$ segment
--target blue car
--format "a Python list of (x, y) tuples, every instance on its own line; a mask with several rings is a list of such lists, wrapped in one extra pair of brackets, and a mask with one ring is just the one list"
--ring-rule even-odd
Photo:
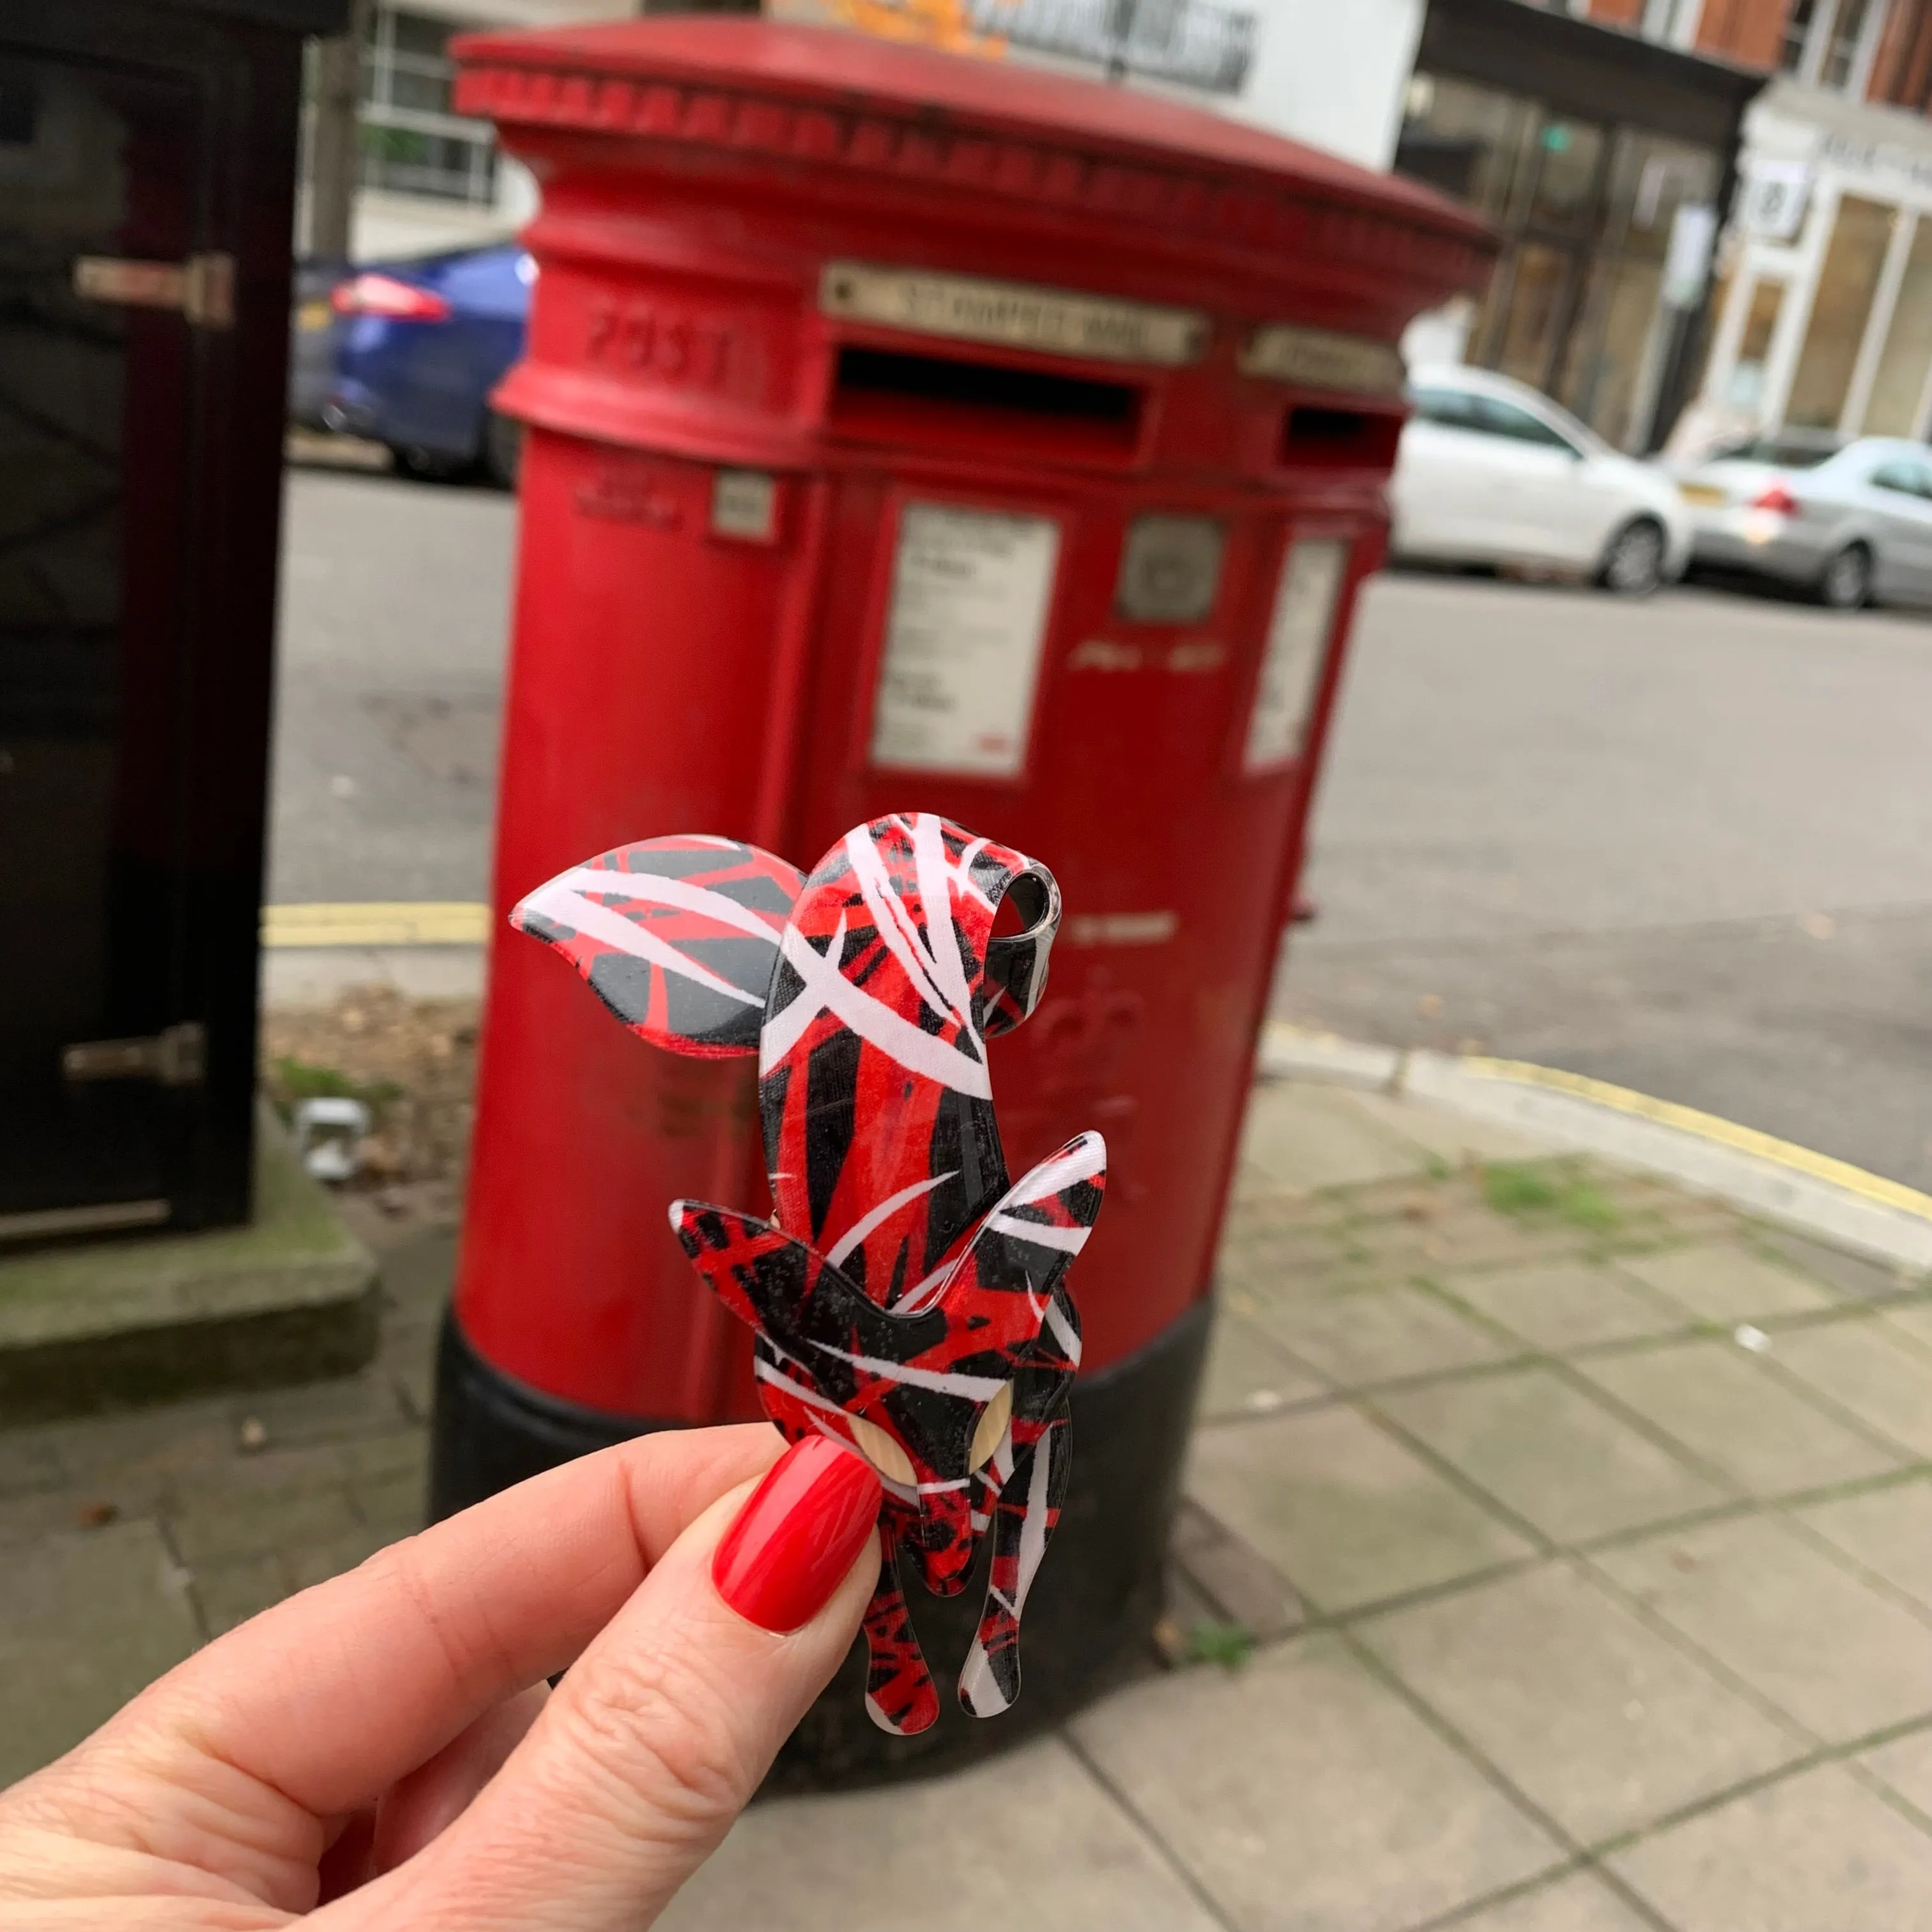
[(363, 266), (310, 262), (298, 270), (291, 374), (290, 412), (296, 421), (387, 444), (400, 470), (420, 477), (448, 477), (482, 471), (506, 487), (514, 487), (520, 440), (518, 426), (489, 408), (490, 392), (523, 349), (536, 264), (521, 246), (512, 243)]

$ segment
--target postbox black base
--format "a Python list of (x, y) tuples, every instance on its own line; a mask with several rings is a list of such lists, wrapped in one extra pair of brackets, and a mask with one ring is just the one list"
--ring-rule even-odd
[[(986, 1548), (964, 1592), (951, 1599), (932, 1598), (909, 1577), (907, 1598), (941, 1697), (939, 1722), (918, 1737), (894, 1738), (876, 1729), (863, 1710), (866, 1653), (861, 1640), (782, 1751), (765, 1788), (780, 1791), (856, 1785), (950, 1769), (1016, 1743), (1061, 1718), (1140, 1665), (1160, 1609), (1162, 1570), (1212, 1310), (1203, 1301), (1133, 1357), (1077, 1384), (1073, 1396), (1073, 1466), (1059, 1527), (1027, 1604), (1022, 1636), (1023, 1695), (1010, 1714), (986, 1721), (967, 1717), (951, 1694), (982, 1606)], [(486, 1362), (470, 1345), (452, 1316), (446, 1318), (439, 1357), (430, 1478), (430, 1516), (439, 1519), (543, 1469), (664, 1424), (618, 1418), (561, 1402), (514, 1381)]]

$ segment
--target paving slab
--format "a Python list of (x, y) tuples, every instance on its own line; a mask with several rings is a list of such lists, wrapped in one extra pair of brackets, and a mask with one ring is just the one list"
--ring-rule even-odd
[(1774, 1359), (1791, 1373), (1918, 1458), (1932, 1458), (1932, 1362), (1892, 1336), (1877, 1319), (1862, 1319), (1810, 1326), (1777, 1337)]
[(1498, 1361), (1521, 1352), (1516, 1346), (1464, 1316), (1423, 1288), (1406, 1285), (1303, 1296), (1268, 1305), (1254, 1318), (1258, 1327), (1339, 1388), (1352, 1389)]
[(1353, 1093), (1350, 1097), (1358, 1111), (1444, 1161), (1458, 1165), (1466, 1162), (1516, 1161), (1547, 1156), (1548, 1144), (1499, 1124), (1476, 1118), (1457, 1114), (1419, 1100), (1372, 1091)]
[[(1623, 1354), (1588, 1358), (1576, 1363), (1576, 1371), (1752, 1496), (1768, 1498), (1878, 1475), (1900, 1466), (1900, 1455), (1858, 1432), (1769, 1373), (1754, 1356), (1732, 1342), (1708, 1337)], [(1772, 1351), (1781, 1358), (1788, 1336), (1782, 1331), (1772, 1340)]]
[(1346, 1611), (1483, 1572), (1531, 1554), (1530, 1546), (1352, 1407), (1342, 1405), (1201, 1432), (1194, 1440), (1185, 1480), (1189, 1495), (1224, 1526), (1241, 1537), (1312, 1603), (1328, 1612)]
[(1603, 1841), (1791, 1760), (1802, 1744), (1581, 1572), (1561, 1562), (1364, 1622), (1359, 1637), (1525, 1795), (1584, 1844)]
[[(1401, 1932), (1555, 1865), (1559, 1849), (1337, 1639), (1304, 1639), (1261, 1655), (1235, 1674), (1207, 1668), (1148, 1683), (1118, 1695), (1074, 1722), (1073, 1735), (1090, 1760), (1193, 1876), (1235, 1932)], [(1032, 1927), (1056, 1922), (1035, 1910), (1021, 1922)]]
[(1295, 1083), (1262, 1083), (1253, 1089), (1240, 1145), (1238, 1184), (1240, 1188), (1298, 1192), (1348, 1186), (1425, 1173), (1430, 1158), (1417, 1144), (1372, 1118), (1367, 1111), (1354, 1104), (1358, 1096), (1340, 1088)]
[(1548, 1366), (1538, 1365), (1388, 1394), (1378, 1399), (1380, 1408), (1462, 1474), (1554, 1542), (1575, 1543), (1683, 1516), (1724, 1500), (1724, 1492)]
[(1901, 1484), (1876, 1488), (1804, 1508), (1799, 1514), (1799, 1520), (1855, 1562), (1883, 1578), (1932, 1612), (1932, 1478), (1922, 1478)]
[(1208, 1421), (1273, 1412), (1328, 1393), (1327, 1385), (1275, 1344), (1257, 1323), (1227, 1306), (1225, 1298), (1214, 1318), (1197, 1410), (1198, 1418)]
[(1546, 1262), (1446, 1276), (1441, 1282), (1444, 1292), (1537, 1348), (1557, 1354), (1594, 1346), (1665, 1335), (1684, 1328), (1685, 1314), (1607, 1265), (1580, 1262)]
[(1618, 1266), (1704, 1321), (1727, 1325), (1814, 1312), (1834, 1306), (1833, 1297), (1816, 1282), (1767, 1258), (1739, 1240), (1702, 1244), (1620, 1259)]
[(1048, 1738), (955, 1776), (872, 1792), (772, 1800), (752, 1807), (656, 1922), (663, 1932), (736, 1932), (782, 1925), (789, 1932), (901, 1932), (914, 1917), (922, 1932), (983, 1932), (989, 1926), (1052, 1926), (1064, 1932), (1217, 1932), (1216, 1922), (1061, 1740)]
[(1580, 1872), (1454, 1922), (1454, 1932), (1654, 1932), (1653, 1922), (1639, 1915), (1598, 1876)]
[(1932, 1730), (1921, 1730), (1863, 1754), (1858, 1762), (1920, 1813), (1932, 1827)]
[(1932, 1622), (1914, 1614), (1773, 1519), (1749, 1517), (1705, 1525), (1601, 1552), (1592, 1559), (1597, 1568), (1781, 1712), (1826, 1742), (1845, 1743), (1932, 1714)]
[(1932, 1932), (1932, 1840), (1839, 1766), (1828, 1765), (1774, 1783), (1636, 1844), (1608, 1863), (1678, 1932)]
[(1888, 1309), (1881, 1318), (1886, 1329), (1900, 1335), (1910, 1346), (1925, 1354), (1932, 1355), (1932, 1304), (1920, 1301)]
[(285, 1549), (303, 1551), (356, 1530), (361, 1522), (349, 1498), (346, 1485), (331, 1484), (314, 1489), (267, 1492), (253, 1496), (226, 1494), (193, 1507), (170, 1511), (166, 1518), (172, 1539), (183, 1562), (195, 1570)]
[(11, 1782), (73, 1747), (147, 1684), (190, 1653), (199, 1640), (185, 1573), (176, 1564), (152, 1522), (135, 1522), (50, 1535), (33, 1546), (10, 1552), (0, 1569), (0, 1683), (8, 1686), (4, 1720), (0, 1722), (0, 1786)]

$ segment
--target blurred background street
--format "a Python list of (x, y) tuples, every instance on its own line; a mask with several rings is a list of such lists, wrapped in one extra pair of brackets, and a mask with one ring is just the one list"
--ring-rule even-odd
[[(1581, 1071), (1735, 1119), (1916, 1186), (1932, 1186), (1932, 1084), (1924, 1079), (1932, 955), (1932, 628), (1912, 614), (1826, 612), (1785, 598), (1682, 586), (1636, 602), (1572, 589), (1408, 572), (1382, 577), (1366, 592), (1315, 819), (1307, 892), (1319, 916), (1291, 934), (1275, 1010), (1363, 1040), (1479, 1050)], [(269, 902), (480, 901), (485, 896), (514, 528), (514, 502), (495, 490), (308, 468), (290, 478)]]

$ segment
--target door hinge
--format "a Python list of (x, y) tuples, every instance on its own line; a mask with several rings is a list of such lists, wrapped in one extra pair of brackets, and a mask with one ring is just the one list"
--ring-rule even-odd
[(229, 253), (196, 253), (178, 262), (99, 256), (81, 256), (74, 259), (73, 280), (75, 295), (84, 299), (122, 305), (176, 310), (196, 328), (226, 329), (233, 325), (235, 260)]
[(190, 1022), (174, 1025), (152, 1036), (80, 1042), (66, 1046), (62, 1052), (62, 1074), (70, 1083), (142, 1078), (170, 1088), (200, 1086), (205, 1078), (206, 1034), (201, 1023)]

